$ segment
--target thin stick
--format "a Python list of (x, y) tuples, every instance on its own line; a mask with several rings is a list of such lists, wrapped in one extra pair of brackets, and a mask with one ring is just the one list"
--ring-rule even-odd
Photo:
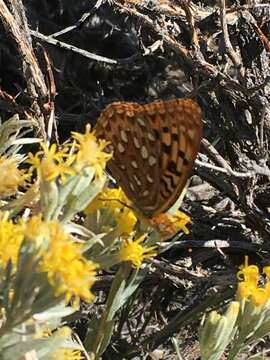
[(54, 37), (55, 38), (59, 36), (67, 33), (72, 31), (82, 25), (93, 13), (95, 11), (101, 6), (104, 0), (98, 0), (91, 10), (83, 14), (77, 22), (73, 25), (72, 25), (50, 35), (50, 37)]
[(222, 30), (224, 40), (224, 44), (229, 57), (233, 63), (240, 70), (240, 74), (243, 78), (244, 74), (244, 69), (241, 61), (239, 57), (235, 51), (230, 41), (227, 25), (226, 14), (226, 7), (225, 0), (220, 0), (220, 19)]
[(54, 45), (67, 50), (72, 51), (79, 54), (92, 60), (99, 61), (111, 64), (117, 64), (117, 61), (112, 59), (94, 54), (87, 51), (74, 46), (55, 39), (50, 36), (47, 36), (39, 32), (34, 30), (30, 30), (31, 35), (35, 37), (52, 45)]

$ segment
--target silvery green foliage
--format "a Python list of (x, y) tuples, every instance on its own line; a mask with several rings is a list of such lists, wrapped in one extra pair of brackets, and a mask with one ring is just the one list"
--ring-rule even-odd
[[(248, 352), (250, 346), (254, 345), (262, 339), (266, 335), (270, 333), (270, 301), (258, 306), (254, 304), (251, 300), (241, 299), (243, 300), (231, 302), (226, 313), (223, 315), (219, 315), (216, 311), (212, 311), (201, 327), (200, 332), (200, 342), (201, 356), (202, 360), (218, 360), (222, 357), (229, 344), (227, 359), (232, 360), (237, 359), (238, 354), (241, 353)], [(254, 359), (259, 359), (261, 358), (258, 354)], [(236, 311), (238, 306), (239, 312)]]
[(219, 315), (216, 311), (212, 311), (209, 315), (207, 319), (200, 330), (200, 338), (201, 360), (216, 360), (220, 359), (226, 348), (235, 334), (236, 329), (235, 327), (239, 311), (239, 302), (231, 302), (226, 312), (223, 316)]
[(31, 144), (36, 143), (42, 140), (37, 138), (32, 137), (28, 138), (24, 136), (31, 131), (35, 124), (34, 121), (28, 120), (20, 120), (17, 114), (12, 117), (6, 121), (2, 124), (0, 124), (0, 156), (5, 154), (9, 156), (14, 156), (16, 153), (18, 158), (22, 157), (20, 154), (20, 157), (17, 153), (20, 149), (22, 145), (27, 144)]
[[(22, 359), (24, 354), (34, 352), (37, 359), (51, 360), (53, 352), (62, 347), (74, 349), (81, 349), (80, 345), (71, 340), (70, 335), (72, 331), (68, 328), (61, 328), (64, 318), (71, 315), (75, 311), (73, 308), (66, 306), (61, 297), (56, 297), (52, 288), (48, 282), (47, 275), (38, 271), (39, 261), (38, 250), (33, 246), (29, 246), (29, 242), (24, 242), (21, 247), (15, 274), (10, 262), (7, 264), (6, 269), (2, 271), (0, 285), (0, 307), (5, 310), (1, 313), (0, 334), (0, 360)], [(47, 334), (49, 330), (61, 329), (51, 334)]]

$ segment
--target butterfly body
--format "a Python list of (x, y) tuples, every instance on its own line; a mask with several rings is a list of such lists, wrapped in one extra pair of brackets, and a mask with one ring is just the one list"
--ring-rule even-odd
[(105, 139), (110, 142), (109, 148), (113, 151), (113, 158), (109, 161), (108, 166), (118, 183), (135, 206), (140, 212), (149, 217), (155, 216), (168, 210), (179, 197), (189, 176), (199, 149), (202, 133), (202, 127), (201, 110), (197, 103), (190, 99), (174, 99), (172, 100), (155, 102), (144, 105), (133, 103), (116, 102), (107, 106), (98, 119), (96, 126), (96, 133), (97, 137)]

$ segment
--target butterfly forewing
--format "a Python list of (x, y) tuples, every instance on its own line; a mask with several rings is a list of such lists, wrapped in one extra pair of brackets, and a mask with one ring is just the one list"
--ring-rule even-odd
[(96, 127), (97, 137), (104, 138), (110, 142), (114, 153), (113, 159), (109, 161), (109, 168), (119, 184), (138, 210), (148, 216), (153, 216), (166, 211), (172, 206), (181, 194), (194, 163), (200, 144), (202, 132), (201, 110), (195, 102), (189, 99), (177, 99), (173, 100), (156, 102), (142, 106), (135, 103), (112, 103), (104, 110), (98, 120)]
[(135, 103), (112, 103), (103, 111), (96, 125), (96, 136), (104, 138), (110, 142), (113, 150), (113, 159), (109, 161), (108, 166), (115, 178), (121, 186), (126, 194), (138, 209), (145, 213), (148, 206), (158, 206), (159, 196), (158, 188), (155, 189), (159, 182), (159, 144), (157, 135), (149, 122), (145, 116), (145, 108)]

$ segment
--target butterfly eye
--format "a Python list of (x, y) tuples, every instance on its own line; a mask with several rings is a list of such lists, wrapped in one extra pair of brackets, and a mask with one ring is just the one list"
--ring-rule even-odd
[(118, 102), (110, 104), (101, 114), (96, 125), (96, 133), (98, 137), (103, 138), (109, 141), (114, 152), (114, 156), (108, 164), (113, 176), (137, 209), (146, 216), (153, 216), (167, 211), (178, 199), (184, 187), (189, 176), (199, 149), (202, 135), (202, 116), (200, 106), (191, 99), (174, 99), (174, 100), (155, 102), (141, 106), (135, 103)]

